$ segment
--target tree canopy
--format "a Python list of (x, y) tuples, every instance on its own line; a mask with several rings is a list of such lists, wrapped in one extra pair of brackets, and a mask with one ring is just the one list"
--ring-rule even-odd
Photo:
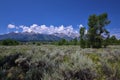
[[(102, 41), (108, 38), (109, 36), (109, 32), (106, 28), (107, 25), (110, 24), (111, 21), (108, 19), (108, 17), (107, 13), (104, 13), (99, 15), (94, 14), (89, 16), (88, 21), (88, 30), (87, 34), (84, 34), (85, 28), (80, 28), (80, 36), (81, 34), (80, 39), (81, 37), (80, 41), (82, 42), (87, 41), (86, 43), (88, 43), (83, 45), (87, 45), (86, 47), (98, 48), (102, 47)], [(87, 37), (83, 39), (83, 36)], [(81, 45), (82, 48), (84, 46), (82, 45)]]
[(1, 42), (2, 45), (8, 45), (6, 46), (11, 45), (18, 45), (20, 43), (18, 41), (10, 39), (6, 39), (2, 41)]

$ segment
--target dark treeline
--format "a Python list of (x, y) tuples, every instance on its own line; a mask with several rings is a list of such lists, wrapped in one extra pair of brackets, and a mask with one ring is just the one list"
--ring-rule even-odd
[(54, 42), (51, 44), (58, 45), (80, 45), (80, 43), (77, 39), (76, 37), (75, 39), (71, 40), (69, 40), (69, 41), (65, 39), (61, 39), (60, 41)]
[(6, 39), (1, 41), (0, 40), (0, 45), (8, 45), (6, 46), (15, 45), (19, 45), (20, 43), (21, 42), (14, 40), (10, 39)]
[[(48, 44), (53, 45), (59, 45), (57, 46), (66, 45), (79, 45), (83, 48), (85, 48), (88, 43), (87, 40), (81, 41), (76, 38), (72, 40), (69, 40), (69, 41), (65, 39), (61, 39), (60, 41), (52, 41), (54, 42), (48, 41), (49, 42), (38, 41), (24, 42), (20, 42), (15, 40), (9, 39), (4, 40), (0, 41), (0, 45), (5, 45), (7, 46), (14, 45), (12, 46), (17, 45), (38, 45), (36, 46), (45, 45), (50, 45)], [(112, 36), (106, 39), (107, 40), (102, 40), (102, 44), (104, 48), (105, 47), (108, 45), (120, 45), (120, 39), (118, 39), (114, 36)]]
[[(81, 41), (76, 38), (74, 39), (69, 41), (64, 39), (61, 40), (57, 42), (52, 42), (52, 44), (57, 45), (79, 45), (85, 48), (86, 47), (88, 43), (87, 40)], [(110, 36), (112, 37), (105, 39), (107, 40), (102, 40), (102, 44), (104, 48), (105, 47), (109, 45), (120, 45), (120, 39), (118, 39), (114, 36)]]

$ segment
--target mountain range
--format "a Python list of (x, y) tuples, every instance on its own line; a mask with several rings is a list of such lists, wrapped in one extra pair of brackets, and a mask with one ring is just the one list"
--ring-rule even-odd
[(68, 35), (61, 33), (47, 34), (43, 34), (31, 32), (32, 33), (26, 32), (20, 32), (22, 33), (18, 32), (20, 33), (11, 32), (11, 33), (0, 35), (0, 40), (9, 39), (13, 39), (19, 41), (58, 41), (62, 39), (71, 40), (75, 38), (76, 37), (78, 37), (78, 35), (72, 34)]

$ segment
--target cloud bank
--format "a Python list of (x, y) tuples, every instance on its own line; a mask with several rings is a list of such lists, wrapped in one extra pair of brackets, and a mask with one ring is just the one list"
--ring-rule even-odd
[(13, 29), (11, 28), (15, 28), (15, 25), (11, 24), (10, 25), (9, 23), (8, 28)]
[[(11, 24), (9, 24), (8, 27), (9, 28), (13, 29), (14, 28), (17, 30), (14, 32), (18, 33), (19, 29), (22, 29), (22, 32), (26, 32), (31, 33), (31, 32), (43, 34), (51, 34), (58, 33), (62, 33), (69, 36), (74, 34), (75, 35), (79, 36), (77, 35), (79, 35), (79, 31), (75, 30), (74, 30), (72, 25), (68, 26), (60, 25), (62, 26), (56, 26), (50, 25), (52, 26), (40, 25), (34, 24), (30, 26), (26, 26), (24, 25), (18, 26)], [(81, 24), (80, 27), (82, 26)]]

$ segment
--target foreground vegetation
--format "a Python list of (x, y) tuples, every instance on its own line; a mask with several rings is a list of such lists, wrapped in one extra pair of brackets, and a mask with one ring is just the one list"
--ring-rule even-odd
[(108, 46), (107, 48), (93, 49), (89, 48), (81, 49), (80, 46), (64, 46), (46, 45), (42, 45), (38, 46), (34, 45), (21, 45), (17, 46), (0, 46), (0, 80), (120, 80), (120, 46)]

